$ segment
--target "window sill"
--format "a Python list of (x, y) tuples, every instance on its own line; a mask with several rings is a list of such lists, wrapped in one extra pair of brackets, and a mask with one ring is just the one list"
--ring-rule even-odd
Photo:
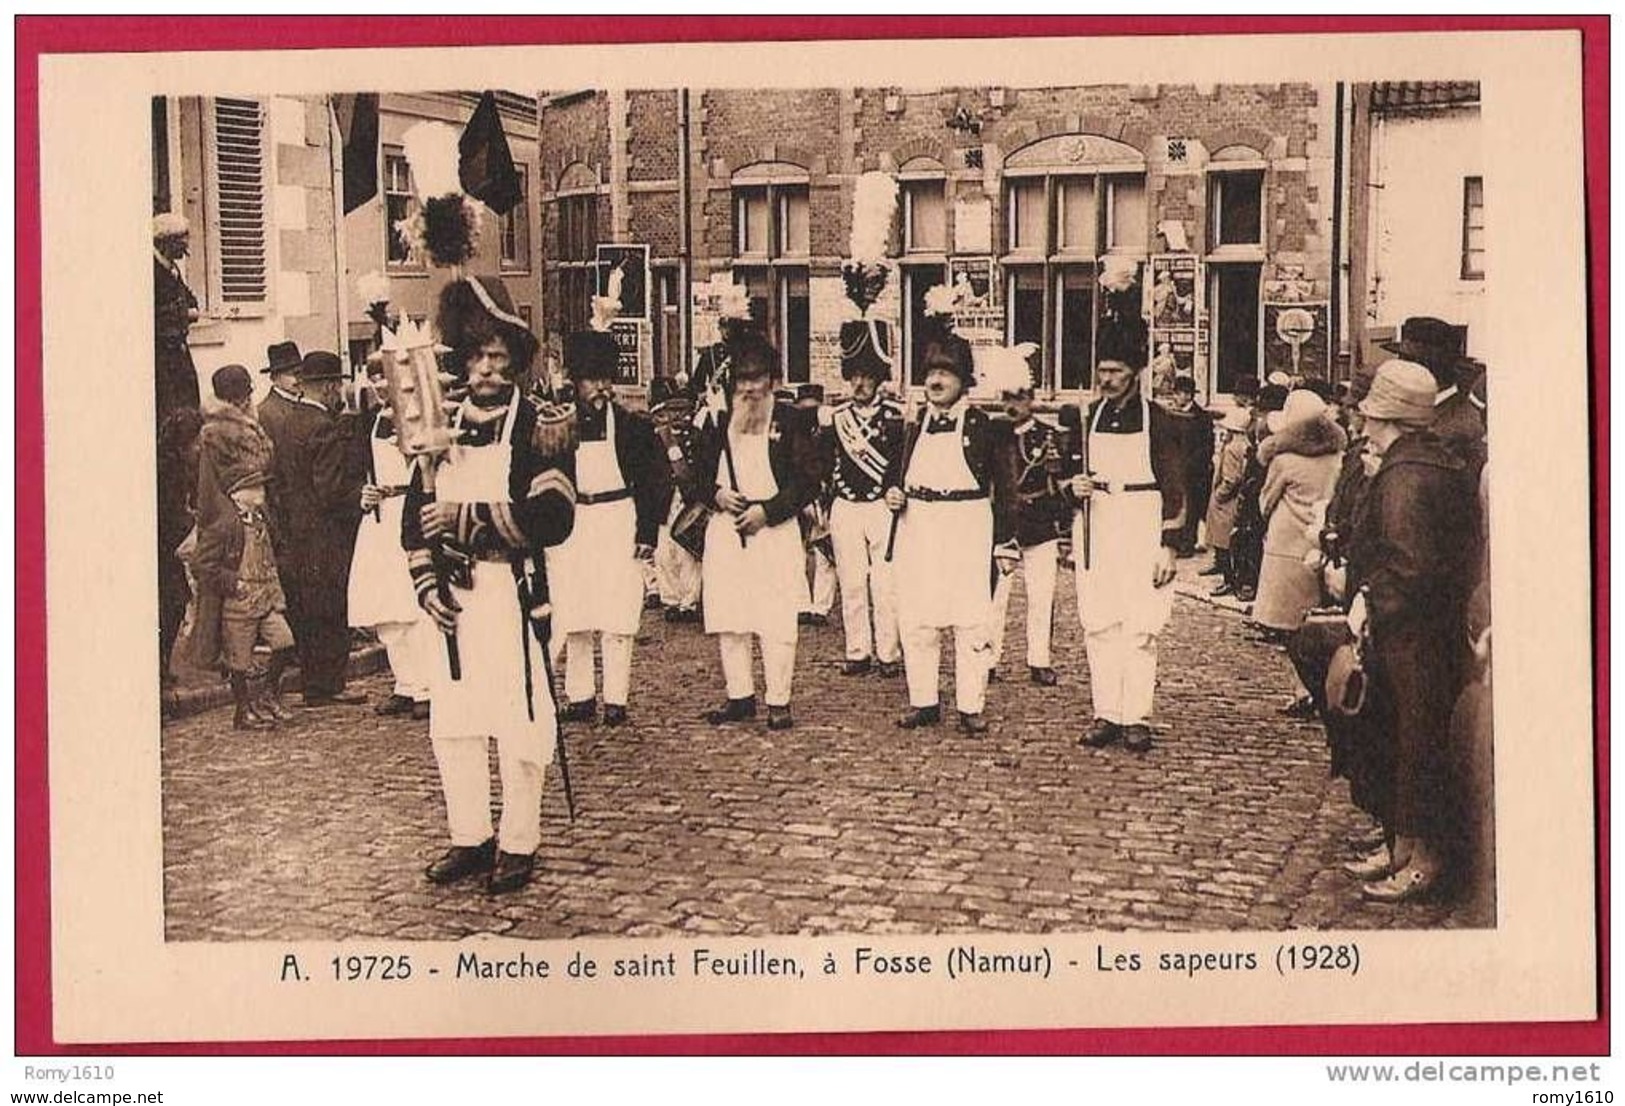
[(1039, 252), (1013, 252), (1000, 256), (999, 261), (1001, 265), (1043, 265), (1046, 261), (1046, 256)]
[(941, 266), (947, 264), (948, 259), (945, 251), (918, 250), (909, 252), (897, 260), (901, 265)]
[(1260, 244), (1232, 244), (1218, 247), (1207, 254), (1205, 260), (1211, 264), (1236, 263), (1261, 263), (1266, 260), (1264, 246)]
[(426, 279), (429, 274), (427, 269), (411, 267), (387, 267), (385, 273), (386, 277), (410, 279), (417, 278)]

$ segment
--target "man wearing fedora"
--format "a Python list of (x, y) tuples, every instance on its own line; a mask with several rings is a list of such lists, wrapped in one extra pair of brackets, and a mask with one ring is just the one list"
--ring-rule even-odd
[(1014, 467), (1008, 434), (1000, 434), (987, 414), (970, 404), (966, 392), (976, 382), (971, 347), (940, 318), (930, 318), (921, 351), (927, 404), (920, 420), (906, 429), (901, 483), (885, 492), (887, 507), (899, 515), (895, 547), (898, 612), (910, 707), (897, 724), (907, 730), (941, 723), (939, 676), (942, 629), (953, 630), (955, 695), (961, 731), (977, 737), (988, 730), (983, 711), (992, 648), (987, 633), (996, 573), (1012, 572), (1020, 556), (1015, 540)]
[(841, 372), (851, 389), (851, 398), (832, 409), (825, 446), (831, 496), (829, 526), (840, 598), (845, 639), (844, 675), (864, 676), (877, 665), (880, 676), (893, 678), (901, 672), (901, 651), (892, 568), (885, 555), (893, 518), (883, 499), (886, 489), (899, 481), (906, 420), (901, 405), (881, 391), (890, 376), (893, 362), (890, 325), (870, 320), (843, 321), (840, 334)]
[(354, 479), (349, 435), (339, 419), (345, 373), (338, 355), (325, 351), (310, 352), (292, 364), (299, 351), (292, 341), (270, 346), (266, 370), (273, 380), (272, 392), (258, 407), (259, 420), (275, 447), (269, 488), (278, 541), (276, 555), (302, 672), (305, 706), (363, 703), (366, 696), (346, 691), (350, 635), (347, 611), (348, 574), (360, 516), (360, 483)]
[(573, 531), (563, 543), (546, 548), (546, 563), (553, 596), (553, 648), (566, 648), (565, 690), (568, 702), (560, 714), (565, 721), (590, 722), (597, 714), (594, 674), (595, 637), (601, 654), (604, 726), (619, 726), (627, 722), (633, 642), (644, 605), (645, 567), (652, 559), (659, 529), (669, 509), (672, 491), (669, 465), (648, 417), (617, 404), (612, 391), (619, 353), (613, 336), (608, 331), (586, 330), (570, 334), (565, 343), (565, 369), (575, 387), (579, 438), (576, 456), (576, 508)]

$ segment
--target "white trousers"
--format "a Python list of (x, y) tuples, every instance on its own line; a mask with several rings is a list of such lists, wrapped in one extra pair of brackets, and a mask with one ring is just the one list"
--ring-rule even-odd
[[(901, 635), (910, 705), (916, 708), (936, 706), (939, 702), (939, 676), (941, 660), (941, 630), (935, 627), (905, 626)], [(984, 627), (961, 627), (953, 627), (955, 692), (957, 710), (967, 714), (980, 714), (984, 709), (987, 681), (989, 649)]]
[(1094, 717), (1121, 725), (1144, 724), (1152, 713), (1157, 667), (1157, 636), (1152, 634), (1126, 632), (1123, 622), (1086, 633), (1086, 650), (1089, 667)]
[(809, 552), (812, 563), (811, 583), (808, 602), (804, 608), (805, 612), (827, 616), (832, 610), (835, 602), (837, 583), (835, 567), (820, 550), (815, 548)]
[(630, 676), (634, 635), (607, 632), (581, 631), (565, 635), (565, 691), (568, 702), (576, 703), (594, 700), (596, 693), (594, 662), (594, 638), (599, 640), (603, 678), (603, 698), (606, 705), (626, 706), (629, 699)]
[[(498, 846), (501, 851), (518, 855), (533, 854), (540, 844), (540, 813), (546, 767), (552, 755), (556, 723), (549, 709), (547, 719), (538, 718), (537, 724), (494, 735), (497, 744), (502, 801)], [(493, 836), (487, 737), (438, 737), (432, 741), (441, 779), (452, 845), (476, 846)], [(550, 697), (543, 697), (538, 709), (550, 708)]]
[[(686, 609), (697, 609), (701, 598), (702, 572), (701, 562), (680, 545), (671, 539), (669, 526), (662, 526), (658, 533), (654, 562), (657, 590), (664, 606)], [(673, 505), (673, 518), (682, 505), (680, 501)]]
[[(1054, 600), (1057, 577), (1059, 539), (1022, 549), (1021, 570), (1026, 596), (1027, 665), (1037, 668), (1052, 667), (1051, 647)], [(991, 622), (988, 634), (991, 645), (991, 665), (995, 667), (1002, 661), (1008, 608), (1014, 585), (1014, 572), (1001, 576), (993, 597)]]
[(744, 699), (756, 694), (751, 652), (752, 639), (756, 638), (761, 652), (765, 687), (765, 701), (768, 706), (789, 706), (796, 651), (796, 642), (772, 642), (749, 633), (724, 632), (717, 634), (728, 699)]
[(380, 641), (384, 645), (394, 681), (393, 694), (419, 702), (427, 702), (430, 697), (430, 683), (434, 657), (432, 650), (445, 648), (432, 620), (425, 616), (409, 622), (390, 622), (378, 624), (375, 629)]
[(892, 565), (884, 559), (893, 516), (882, 501), (863, 503), (837, 499), (831, 507), (830, 528), (841, 600), (847, 659), (858, 660), (873, 658), (885, 663), (896, 663), (901, 652)]

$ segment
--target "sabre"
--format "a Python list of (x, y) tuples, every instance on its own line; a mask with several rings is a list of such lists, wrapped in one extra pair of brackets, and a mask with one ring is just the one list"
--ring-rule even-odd
[[(449, 452), (454, 438), (447, 422), (439, 376), (435, 341), (427, 329), (406, 318), (395, 331), (384, 329), (382, 356), (389, 404), (395, 420), (397, 445), (409, 461), (417, 460), (424, 491), (432, 503), (435, 497), (435, 473), (437, 461)], [(457, 555), (442, 535), (432, 549), (438, 593), (443, 602), (451, 603), (447, 577), (452, 573), (447, 563)], [(454, 681), (461, 678), (460, 655), (455, 631), (444, 631), (450, 676)]]

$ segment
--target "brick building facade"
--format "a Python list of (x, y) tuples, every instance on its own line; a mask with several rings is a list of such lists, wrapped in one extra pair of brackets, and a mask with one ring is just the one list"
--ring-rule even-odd
[(1113, 301), (1099, 279), (1108, 269), (1151, 326), (1149, 354), (1196, 376), (1205, 398), (1225, 395), (1238, 377), (1287, 368), (1323, 376), (1331, 373), (1335, 114), (1331, 85), (1110, 85), (1063, 88), (586, 90), (542, 97), (538, 117), (543, 273), (542, 328), (552, 349), (562, 333), (585, 324), (608, 262), (599, 247), (647, 247), (647, 292), (640, 317), (625, 319), (626, 383), (679, 371), (711, 332), (704, 291), (715, 278), (743, 284), (781, 354), (787, 379), (838, 383), (838, 325), (857, 311), (844, 297), (839, 267), (848, 250), (854, 182), (864, 171), (885, 170), (899, 181), (899, 215), (892, 237), (893, 278), (871, 314), (899, 327), (902, 371), (917, 378), (911, 347), (929, 286), (963, 281), (961, 329), (980, 341), (1034, 341), (1034, 375), (1044, 392), (1087, 391)]

